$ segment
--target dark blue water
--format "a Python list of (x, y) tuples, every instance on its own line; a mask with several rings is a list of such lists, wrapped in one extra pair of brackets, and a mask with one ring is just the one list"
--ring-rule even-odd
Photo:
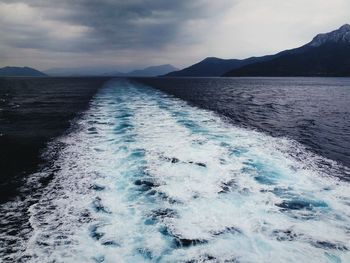
[(76, 117), (78, 113), (88, 108), (89, 101), (96, 92), (103, 84), (107, 78), (0, 78), (0, 203), (16, 196), (24, 178), (29, 174), (35, 172), (38, 168), (38, 164), (46, 161), (40, 158), (41, 152), (45, 150), (47, 142), (64, 133), (69, 129), (71, 120)]
[(308, 147), (312, 151), (342, 163), (350, 168), (350, 78), (154, 78), (139, 80), (203, 108), (212, 110), (228, 117), (234, 124), (259, 130), (275, 136), (284, 136), (295, 139)]

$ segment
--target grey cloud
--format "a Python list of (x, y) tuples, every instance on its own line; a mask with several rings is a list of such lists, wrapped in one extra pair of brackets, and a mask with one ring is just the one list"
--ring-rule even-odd
[[(88, 31), (81, 37), (72, 39), (58, 40), (53, 38), (45, 31), (40, 31), (35, 25), (17, 27), (13, 26), (6, 28), (6, 24), (1, 24), (0, 29), (8, 32), (3, 39), (7, 44), (15, 47), (41, 49), (56, 51), (76, 52), (80, 51), (89, 52), (98, 50), (137, 49), (160, 49), (176, 40), (186, 27), (187, 22), (208, 18), (212, 15), (213, 11), (206, 0), (179, 0), (175, 1), (153, 0), (132, 0), (128, 1), (118, 0), (59, 0), (35, 0), (29, 1), (21, 0), (0, 0), (0, 3), (23, 3), (40, 11), (40, 15), (45, 19), (86, 27)], [(226, 1), (222, 1), (222, 4), (215, 3), (216, 8), (224, 8)]]
[(349, 21), (350, 0), (309, 0), (306, 6), (304, 0), (283, 1), (277, 0), (117, 0), (0, 0), (0, 65), (22, 65), (38, 67), (42, 69), (53, 67), (78, 67), (86, 65), (116, 66), (125, 69), (171, 63), (178, 67), (184, 67), (208, 56), (214, 56), (226, 58), (242, 58), (275, 53), (284, 49), (299, 46), (309, 41), (317, 33), (330, 31)]

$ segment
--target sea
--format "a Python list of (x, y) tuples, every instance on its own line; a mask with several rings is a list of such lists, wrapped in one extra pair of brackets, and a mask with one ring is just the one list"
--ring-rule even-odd
[(248, 262), (350, 262), (350, 78), (39, 78), (0, 78), (0, 151), (1, 155), (0, 262)]

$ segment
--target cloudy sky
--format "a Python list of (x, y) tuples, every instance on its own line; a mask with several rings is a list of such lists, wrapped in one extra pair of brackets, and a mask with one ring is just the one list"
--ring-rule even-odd
[(330, 31), (350, 22), (350, 0), (344, 0), (195, 0), (27, 0), (0, 0), (0, 66), (12, 65), (21, 66), (31, 66), (42, 70), (59, 67), (112, 66), (117, 69), (124, 70), (158, 64), (172, 64), (180, 68), (198, 61), (208, 56), (227, 58), (242, 58), (273, 53), (289, 48), (296, 47), (310, 41), (316, 33)]

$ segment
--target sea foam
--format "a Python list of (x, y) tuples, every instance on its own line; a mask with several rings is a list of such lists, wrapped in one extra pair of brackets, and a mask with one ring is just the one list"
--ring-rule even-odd
[(143, 85), (124, 80), (115, 80), (107, 83), (94, 98), (90, 108), (78, 122), (79, 129), (59, 139), (64, 146), (60, 151), (53, 178), (42, 194), (40, 200), (30, 207), (30, 222), (32, 230), (24, 251), (17, 257), (30, 262), (350, 262), (350, 185), (335, 178), (347, 169), (336, 163), (306, 151), (302, 145), (285, 138), (273, 138), (262, 133), (237, 127), (211, 112), (191, 106), (185, 102)]

